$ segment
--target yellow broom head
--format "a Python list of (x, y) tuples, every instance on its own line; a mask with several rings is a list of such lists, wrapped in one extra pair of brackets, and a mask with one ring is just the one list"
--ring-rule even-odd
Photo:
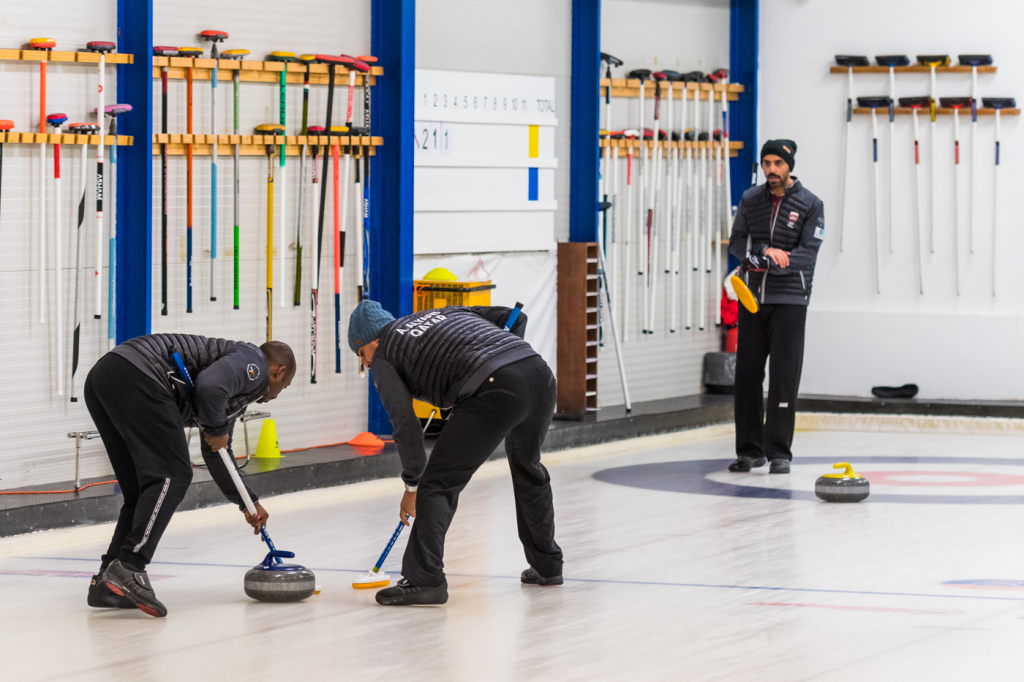
[(740, 277), (733, 275), (730, 280), (739, 301), (750, 313), (757, 313), (759, 308), (755, 297)]

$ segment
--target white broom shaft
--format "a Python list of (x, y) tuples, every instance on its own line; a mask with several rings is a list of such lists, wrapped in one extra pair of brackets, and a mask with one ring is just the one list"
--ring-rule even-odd
[(46, 324), (46, 160), (47, 156), (45, 143), (40, 145), (39, 186), (39, 219), (38, 226), (39, 248), (38, 276), (39, 298), (39, 324)]
[(873, 179), (873, 186), (875, 209), (874, 234), (875, 240), (876, 293), (881, 294), (881, 251), (882, 253), (880, 226), (881, 220), (881, 205), (879, 171), (878, 146), (877, 108), (872, 107), (873, 161), (872, 165)]
[(242, 482), (237, 469), (232, 459), (225, 449), (220, 449), (218, 453), (242, 500), (247, 510), (251, 516), (256, 516), (257, 514), (254, 504), (245, 486)]
[(717, 160), (712, 157), (715, 146), (713, 138), (714, 118), (714, 102), (713, 93), (709, 91), (708, 96), (708, 129), (709, 139), (707, 144), (706, 153), (708, 165), (708, 180), (706, 225), (707, 232), (705, 241), (706, 257), (706, 273), (710, 274), (712, 270), (712, 249), (711, 245), (714, 237), (715, 195), (714, 179), (717, 175)]
[[(618, 221), (618, 213), (619, 167), (620, 163), (619, 148), (616, 140), (612, 162), (612, 175), (611, 182), (612, 188), (611, 199), (612, 205), (611, 210), (610, 233), (611, 243), (610, 247), (611, 277), (610, 284), (612, 288), (610, 294), (613, 306), (612, 315), (618, 315), (620, 300), (619, 291), (620, 271)], [(622, 330), (622, 324), (620, 316), (616, 330)]]
[(639, 165), (639, 207), (640, 224), (638, 225), (641, 238), (638, 242), (639, 264), (638, 274), (643, 275), (645, 271), (644, 260), (645, 260), (644, 245), (645, 220), (647, 183), (647, 158), (644, 111), (645, 105), (645, 81), (641, 79), (639, 105), (639, 127), (640, 153), (638, 161)]
[(975, 241), (974, 218), (977, 149), (978, 144), (977, 131), (978, 82), (978, 75), (977, 66), (972, 66), (972, 95), (971, 112), (972, 116), (971, 125), (971, 155), (970, 178), (970, 196), (968, 218), (968, 226), (970, 249), (972, 255), (975, 251)]
[[(83, 248), (82, 234), (85, 211), (86, 179), (88, 155), (88, 145), (83, 143), (80, 164), (80, 205), (79, 220), (76, 232), (76, 253), (73, 328), (75, 337), (80, 335), (81, 317), (82, 270)], [(72, 354), (72, 365), (70, 387), (70, 393), (72, 400), (76, 399), (75, 379), (76, 369), (74, 358), (77, 350), (73, 339)]]
[(929, 218), (930, 233), (929, 238), (931, 253), (935, 254), (935, 217), (937, 213), (936, 202), (935, 180), (937, 173), (938, 145), (935, 110), (938, 104), (936, 70), (933, 65), (930, 72), (931, 82), (930, 125), (931, 157), (931, 187), (930, 191), (931, 207)]
[(895, 198), (894, 194), (895, 178), (895, 125), (894, 108), (897, 104), (895, 89), (895, 74), (894, 67), (890, 67), (890, 86), (889, 133), (889, 253), (894, 253), (894, 244), (896, 223), (895, 214)]
[(916, 107), (912, 110), (914, 139), (915, 196), (917, 239), (917, 247), (919, 266), (919, 293), (924, 294), (923, 282), (924, 260), (923, 250), (924, 246), (923, 228), (921, 210), (921, 195), (919, 143), (919, 130), (918, 111)]
[(702, 149), (701, 164), (701, 178), (703, 191), (704, 207), (703, 219), (701, 223), (701, 232), (700, 249), (701, 267), (698, 274), (700, 281), (700, 293), (698, 301), (699, 305), (700, 321), (699, 326), (701, 330), (705, 329), (707, 318), (707, 273), (710, 266), (709, 257), (710, 224), (711, 204), (711, 186), (709, 172), (709, 164), (707, 145)]
[(687, 159), (688, 203), (687, 228), (687, 250), (686, 287), (685, 291), (686, 301), (686, 317), (685, 328), (689, 330), (693, 328), (693, 277), (695, 269), (695, 260), (694, 253), (696, 233), (697, 195), (697, 181), (695, 175), (695, 166), (694, 155), (697, 151), (691, 147)]
[[(726, 227), (726, 232), (731, 232), (733, 210), (731, 188), (731, 153), (729, 132), (728, 101), (725, 90), (722, 94), (723, 122), (723, 161), (725, 193), (725, 207), (726, 213), (724, 223)], [(724, 235), (727, 239), (729, 234)]]
[(993, 236), (992, 285), (993, 297), (997, 296), (997, 270), (999, 246), (998, 237), (998, 201), (999, 189), (998, 182), (999, 178), (1001, 125), (1000, 109), (995, 109), (995, 161), (993, 177)]
[[(721, 307), (716, 304), (720, 287), (721, 275), (721, 252), (720, 248), (721, 226), (720, 215), (718, 220), (713, 221), (711, 245), (712, 253), (712, 284), (711, 291), (713, 307), (715, 312), (715, 325), (721, 324)], [(716, 163), (715, 175), (716, 183), (716, 207), (720, 214), (723, 209), (721, 202), (722, 193), (721, 189), (722, 171), (722, 162), (719, 149), (716, 145), (715, 149)]]
[(849, 66), (848, 73), (848, 89), (846, 123), (843, 159), (841, 166), (840, 189), (840, 197), (838, 211), (839, 223), (838, 227), (839, 233), (839, 251), (844, 252), (845, 199), (847, 188), (848, 167), (851, 155), (852, 135), (853, 69)]
[(959, 108), (954, 107), (954, 151), (955, 155), (954, 162), (955, 183), (954, 184), (954, 202), (955, 232), (956, 237), (955, 246), (956, 288), (958, 297), (961, 293), (960, 253), (961, 235), (961, 224), (959, 212), (960, 174), (959, 127)]
[[(609, 314), (612, 336), (615, 348), (620, 380), (624, 398), (625, 407), (627, 412), (631, 411), (631, 402), (628, 387), (623, 356), (616, 331), (613, 314)], [(604, 257), (599, 248), (599, 268), (601, 272), (605, 277), (604, 286), (598, 289), (602, 289), (606, 300), (606, 304), (610, 307), (609, 289), (606, 276)]]
[[(63, 300), (62, 277), (63, 258), (62, 249), (62, 207), (60, 165), (60, 144), (55, 144), (54, 149), (54, 164), (55, 168), (54, 181), (54, 221), (55, 267), (54, 272), (55, 302), (57, 379), (57, 395), (64, 395), (64, 381), (63, 313)], [(56, 126), (55, 131), (58, 136), (61, 132), (60, 126)]]
[(634, 213), (633, 212), (633, 189), (632, 176), (633, 166), (632, 162), (633, 156), (633, 147), (627, 147), (626, 207), (625, 252), (623, 259), (623, 302), (621, 319), (623, 323), (622, 336), (623, 342), (628, 341), (629, 317), (631, 286), (632, 276), (631, 267)]
[[(97, 214), (96, 243), (96, 269), (94, 275), (96, 285), (95, 289), (96, 295), (95, 300), (94, 319), (100, 319), (102, 314), (102, 273), (104, 242), (103, 211), (98, 209)], [(99, 73), (97, 117), (100, 129), (97, 162), (99, 168), (103, 168), (105, 149), (104, 122), (105, 112), (104, 108), (105, 90), (105, 53), (100, 51), (98, 65)], [(102, 199), (104, 188), (101, 186), (96, 189)], [(103, 177), (103, 183), (107, 183), (107, 178)]]

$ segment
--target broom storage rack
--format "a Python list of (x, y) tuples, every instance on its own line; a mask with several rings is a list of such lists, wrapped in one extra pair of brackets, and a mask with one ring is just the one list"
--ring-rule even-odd
[[(935, 70), (937, 74), (948, 73), (969, 74), (973, 71), (971, 66), (952, 65), (948, 66), (936, 66)], [(930, 74), (932, 67), (919, 65), (895, 66), (895, 73), (907, 73)], [(859, 73), (888, 74), (890, 69), (884, 66), (853, 67), (853, 73)], [(997, 72), (997, 67), (993, 65), (976, 67), (979, 74), (992, 74)], [(830, 72), (836, 74), (847, 74), (850, 68), (836, 65), (830, 68)]]
[[(663, 155), (667, 157), (670, 149), (695, 150), (707, 149), (711, 150), (720, 149), (722, 143), (713, 141), (675, 141), (663, 140), (655, 142), (654, 140), (644, 140), (644, 146), (649, 149), (658, 148), (663, 149)], [(598, 142), (601, 148), (619, 147), (624, 148), (639, 148), (642, 140), (636, 139), (613, 139), (603, 138)], [(740, 150), (744, 148), (744, 143), (740, 141), (729, 140), (730, 157), (737, 157)], [(618, 158), (626, 158), (621, 151)]]
[[(745, 91), (745, 87), (738, 83), (688, 83), (686, 90), (687, 99), (691, 100), (698, 99), (706, 101), (709, 97), (709, 93), (715, 92), (714, 97), (718, 102), (721, 98), (721, 92), (726, 91), (728, 101), (735, 101), (739, 99), (739, 94)], [(610, 83), (612, 97), (639, 98), (640, 94), (640, 79), (600, 79), (600, 92), (603, 97)], [(645, 99), (654, 99), (656, 90), (655, 81), (648, 79), (645, 83)], [(672, 98), (681, 100), (684, 92), (680, 81), (673, 82)], [(668, 93), (666, 82), (662, 81), (662, 97), (667, 99)]]
[[(299, 62), (283, 62), (271, 61), (218, 59), (216, 65), (219, 71), (218, 82), (230, 83), (233, 79), (233, 71), (240, 71), (239, 80), (243, 82), (260, 82), (278, 84), (281, 72), (286, 71), (286, 83), (302, 85), (307, 68), (306, 64)], [(160, 79), (162, 68), (168, 66), (168, 78), (174, 80), (184, 80), (187, 67), (192, 66), (194, 80), (210, 81), (215, 60), (208, 58), (198, 58), (153, 56), (153, 79)], [(310, 64), (310, 85), (327, 85), (329, 78), (327, 64)], [(335, 87), (347, 86), (349, 69), (341, 66), (335, 66)], [(370, 86), (376, 85), (376, 77), (383, 75), (383, 67), (372, 65), (368, 78)], [(368, 77), (361, 72), (356, 71), (356, 86), (363, 86)]]
[[(44, 133), (28, 133), (6, 132), (0, 134), (0, 144), (54, 144), (77, 145), (85, 144), (99, 146), (101, 136), (97, 134), (84, 135), (67, 133), (58, 134)], [(132, 146), (134, 137), (117, 135), (117, 146)], [(104, 145), (114, 145), (114, 136), (103, 135)]]
[[(1018, 108), (1005, 108), (1000, 110), (1002, 116), (1019, 116), (1022, 110)], [(996, 110), (989, 108), (978, 108), (976, 113), (980, 116), (994, 116)], [(911, 108), (897, 107), (893, 110), (896, 115), (911, 115), (913, 111)], [(853, 110), (853, 114), (864, 115), (871, 115), (872, 108), (864, 108), (858, 107)], [(950, 108), (942, 108), (936, 107), (936, 115), (952, 115), (954, 110)], [(960, 111), (961, 116), (970, 116), (971, 111), (969, 107), (963, 107)], [(929, 109), (923, 107), (918, 110), (919, 115), (929, 116)], [(878, 110), (880, 116), (884, 113), (887, 117), (888, 111), (887, 107), (879, 107)]]
[[(0, 60), (14, 60), (40, 62), (85, 63), (98, 64), (100, 60), (100, 53), (90, 51), (74, 52), (51, 50), (21, 49), (0, 49)], [(110, 52), (105, 54), (105, 64), (134, 64), (134, 58), (132, 54)]]
[(239, 145), (239, 155), (244, 156), (265, 156), (267, 144), (278, 148), (284, 144), (286, 156), (301, 156), (302, 146), (307, 144), (307, 155), (312, 156), (312, 146), (317, 145), (321, 147), (320, 154), (329, 153), (332, 145), (350, 149), (357, 152), (348, 151), (345, 155), (360, 155), (362, 149), (368, 149), (371, 156), (376, 155), (375, 148), (384, 144), (383, 137), (359, 136), (271, 136), (249, 135), (218, 135), (157, 134), (153, 136), (153, 156), (159, 155), (163, 144), (167, 144), (167, 153), (171, 156), (186, 154), (186, 145), (191, 144), (193, 156), (210, 156), (213, 140), (217, 138), (220, 154), (230, 156), (235, 145)]

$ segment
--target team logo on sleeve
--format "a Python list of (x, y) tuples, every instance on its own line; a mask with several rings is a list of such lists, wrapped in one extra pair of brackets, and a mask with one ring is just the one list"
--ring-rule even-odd
[(793, 228), (795, 223), (799, 218), (799, 213), (795, 211), (791, 211), (789, 215), (789, 220), (787, 226), (789, 228)]
[(255, 381), (260, 375), (260, 371), (258, 366), (251, 362), (247, 367), (247, 374), (250, 381)]
[(814, 232), (814, 237), (819, 240), (823, 240), (824, 236), (824, 225), (823, 227), (824, 219), (822, 215), (819, 220)]

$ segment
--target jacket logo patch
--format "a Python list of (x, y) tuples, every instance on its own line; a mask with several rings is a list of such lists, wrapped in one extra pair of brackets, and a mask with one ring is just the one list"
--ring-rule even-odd
[(260, 375), (260, 370), (255, 364), (251, 363), (247, 367), (247, 374), (250, 381), (255, 381)]
[(789, 215), (789, 220), (787, 226), (788, 228), (792, 228), (797, 220), (800, 218), (798, 212), (792, 211)]

